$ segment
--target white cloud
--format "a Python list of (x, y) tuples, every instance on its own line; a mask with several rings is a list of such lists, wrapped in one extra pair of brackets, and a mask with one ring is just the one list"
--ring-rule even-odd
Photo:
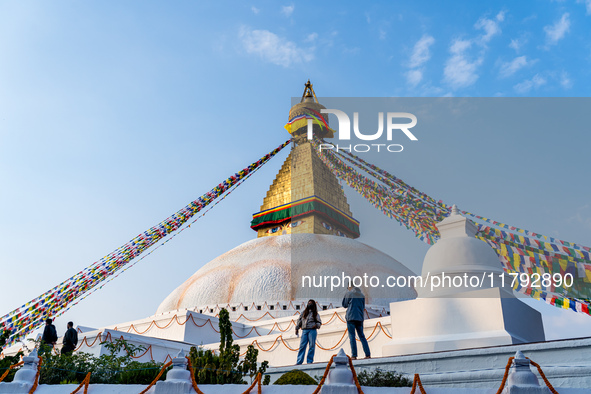
[(421, 81), (423, 77), (423, 75), (422, 71), (417, 69), (412, 69), (414, 70), (409, 70), (406, 74), (407, 82), (410, 86), (414, 87), (418, 85)]
[(295, 8), (295, 7), (293, 4), (288, 6), (283, 6), (281, 11), (285, 16), (289, 17), (293, 12)]
[(455, 39), (450, 48), (450, 52), (452, 55), (447, 61), (444, 70), (444, 80), (454, 88), (460, 88), (469, 86), (475, 83), (478, 78), (476, 71), (478, 67), (482, 64), (483, 59), (480, 57), (473, 61), (467, 56), (466, 51), (472, 46), (472, 42), (469, 40)]
[(484, 18), (479, 19), (474, 26), (478, 30), (483, 30), (484, 34), (480, 37), (481, 43), (486, 43), (490, 41), (494, 36), (501, 33), (501, 30), (498, 23), (504, 21), (504, 12), (500, 12), (496, 17), (495, 20)]
[(421, 81), (423, 77), (423, 71), (420, 67), (424, 64), (431, 58), (430, 50), (430, 46), (434, 44), (435, 40), (432, 36), (425, 34), (415, 44), (411, 55), (409, 61), (408, 67), (411, 69), (405, 74), (408, 84), (413, 87), (417, 86)]
[(295, 43), (282, 38), (267, 30), (254, 30), (244, 27), (240, 29), (239, 37), (242, 41), (243, 46), (247, 53), (259, 55), (264, 60), (277, 65), (287, 67), (295, 63), (308, 62), (314, 59), (313, 48), (307, 49), (298, 47)]
[(520, 69), (533, 64), (537, 61), (536, 59), (528, 61), (526, 56), (519, 56), (512, 60), (513, 61), (503, 63), (500, 68), (500, 74), (499, 72), (500, 77), (508, 77), (516, 73)]
[(306, 37), (305, 42), (315, 42), (318, 37), (318, 34), (314, 32), (310, 34)]
[(260, 11), (260, 9), (256, 8), (258, 7), (253, 6), (252, 5), (251, 10), (254, 14), (258, 14)]
[(544, 26), (544, 30), (546, 33), (548, 45), (553, 45), (563, 38), (570, 29), (570, 24), (569, 13), (564, 13), (560, 19), (553, 25)]
[(586, 8), (586, 13), (587, 15), (591, 15), (591, 0), (577, 0), (577, 3), (584, 3)]
[[(501, 33), (500, 23), (505, 20), (505, 12), (501, 11), (493, 18), (481, 17), (474, 25), (475, 30), (482, 30), (483, 34), (470, 39), (454, 39), (451, 44), (449, 50), (451, 55), (445, 63), (444, 72), (444, 82), (450, 85), (452, 89), (464, 88), (473, 85), (479, 77), (477, 72), (484, 60), (484, 56), (488, 49), (487, 44), (491, 41), (493, 37)], [(473, 46), (477, 46), (476, 50), (472, 50)]]
[(343, 54), (352, 55), (356, 55), (360, 53), (361, 49), (360, 47), (349, 47), (345, 46), (344, 48), (343, 46), (342, 52)]
[(528, 39), (522, 38), (518, 38), (514, 39), (511, 39), (509, 46), (511, 48), (515, 50), (515, 52), (519, 53), (520, 49), (526, 44), (527, 40)]
[(530, 80), (526, 80), (520, 83), (515, 85), (514, 88), (518, 93), (523, 93), (521, 94), (527, 93), (533, 89), (536, 88), (536, 89), (546, 84), (547, 80), (538, 74), (537, 74)]
[(384, 40), (386, 39), (387, 35), (386, 31), (382, 29), (379, 29), (379, 39)]
[(564, 71), (561, 73), (560, 82), (561, 86), (566, 89), (570, 89), (571, 88), (573, 84), (568, 73)]
[(430, 47), (435, 41), (433, 37), (428, 35), (424, 35), (415, 45), (412, 53), (410, 58), (409, 67), (412, 68), (420, 67), (422, 65), (430, 59)]

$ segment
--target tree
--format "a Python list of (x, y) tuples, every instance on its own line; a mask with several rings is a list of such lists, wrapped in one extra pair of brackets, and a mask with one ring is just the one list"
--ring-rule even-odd
[(3, 323), (0, 323), (0, 354), (1, 354), (7, 341), (10, 337), (12, 332), (11, 331), (11, 330), (6, 329)]
[[(253, 345), (249, 345), (244, 359), (240, 361), (240, 346), (233, 344), (233, 338), (232, 325), (229, 316), (229, 312), (225, 309), (221, 309), (219, 314), (220, 344), (217, 355), (214, 351), (201, 348), (192, 347), (189, 356), (193, 368), (195, 372), (195, 379), (198, 384), (241, 384), (246, 383), (242, 377), (249, 375), (251, 382), (259, 372), (264, 373), (269, 365), (267, 361), (262, 362), (259, 368), (257, 362), (258, 352)], [(263, 384), (268, 384), (270, 377), (266, 376)]]

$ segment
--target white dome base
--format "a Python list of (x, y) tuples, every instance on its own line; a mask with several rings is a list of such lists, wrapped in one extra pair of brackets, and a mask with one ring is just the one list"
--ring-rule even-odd
[(179, 309), (207, 310), (222, 306), (231, 305), (253, 307), (261, 306), (261, 315), (268, 311), (269, 304), (283, 309), (283, 305), (314, 299), (322, 305), (338, 307), (346, 290), (343, 284), (331, 290), (331, 281), (327, 281), (327, 287), (310, 287), (305, 279), (306, 287), (302, 287), (302, 276), (314, 277), (317, 285), (325, 276), (377, 276), (381, 282), (378, 287), (361, 287), (366, 297), (366, 303), (387, 308), (390, 302), (417, 298), (414, 288), (390, 288), (384, 285), (388, 276), (394, 277), (414, 275), (409, 269), (391, 257), (376, 249), (355, 240), (328, 235), (306, 234), (292, 234), (279, 236), (258, 238), (242, 244), (207, 263), (168, 296), (159, 306), (157, 314)]

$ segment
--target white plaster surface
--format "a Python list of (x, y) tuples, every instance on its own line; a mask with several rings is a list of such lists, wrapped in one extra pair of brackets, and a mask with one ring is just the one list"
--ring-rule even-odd
[(522, 343), (541, 341), (545, 339), (541, 314), (516, 298), (504, 296), (499, 288), (486, 289), (456, 294), (453, 298), (422, 298), (390, 304), (392, 334), (393, 338), (383, 349), (383, 354), (389, 356), (414, 354), (430, 352)]
[[(137, 394), (147, 387), (146, 386), (138, 385), (97, 385), (89, 385), (89, 394)], [(269, 385), (262, 388), (262, 394), (310, 394), (315, 390), (316, 386), (277, 386)], [(497, 389), (459, 388), (439, 388), (426, 386), (426, 390), (428, 394), (494, 394)], [(239, 394), (243, 393), (247, 386), (245, 385), (200, 385), (199, 388), (206, 394)], [(40, 385), (35, 393), (38, 394), (70, 394), (78, 385)], [(363, 387), (363, 391), (368, 394), (408, 394), (411, 389), (407, 387), (403, 388), (387, 388)], [(560, 390), (560, 394), (587, 394), (590, 392), (583, 389), (568, 389), (564, 388)], [(154, 394), (155, 390), (153, 387), (146, 394)], [(193, 394), (196, 392), (192, 391), (182, 394)], [(256, 388), (251, 392), (256, 394)], [(28, 394), (24, 392), (21, 394)]]
[[(227, 252), (206, 264), (167, 297), (158, 308), (157, 313), (186, 308), (208, 305), (242, 303), (246, 305), (273, 301), (288, 302), (294, 300), (306, 300), (313, 297), (318, 301), (332, 302), (335, 307), (339, 305), (345, 290), (343, 287), (334, 293), (327, 291), (324, 297), (318, 297), (318, 289), (310, 290), (301, 286), (301, 276), (306, 275), (334, 275), (342, 277), (343, 272), (350, 276), (367, 274), (384, 276), (406, 276), (414, 274), (396, 260), (374, 248), (352, 239), (327, 235), (307, 234), (292, 234), (279, 236), (258, 238), (247, 242)], [(366, 303), (387, 306), (393, 299), (411, 299), (417, 297), (413, 288), (379, 288), (364, 289), (367, 298)]]
[[(384, 357), (353, 361), (356, 371), (379, 368), (406, 374), (411, 378), (415, 373), (419, 373), (424, 384), (429, 386), (463, 388), (467, 387), (494, 388), (499, 386), (509, 357), (514, 356), (517, 350), (521, 350), (525, 355), (539, 364), (550, 381), (561, 394), (566, 388), (585, 388), (587, 393), (591, 393), (591, 338), (583, 338), (535, 343), (460, 350), (391, 357)], [(326, 365), (325, 361), (312, 364), (305, 364), (297, 367), (312, 376), (322, 376)], [(271, 376), (272, 382), (287, 371), (292, 370), (293, 366), (272, 368), (267, 371)]]

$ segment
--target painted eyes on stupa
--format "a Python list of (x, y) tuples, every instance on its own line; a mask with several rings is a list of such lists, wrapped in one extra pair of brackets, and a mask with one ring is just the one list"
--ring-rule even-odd
[(321, 222), (323, 227), (328, 230), (330, 231), (334, 230), (336, 231), (336, 235), (339, 236), (348, 238), (348, 236), (339, 230), (335, 229), (334, 227), (329, 224), (325, 222)]
[(288, 222), (282, 225), (271, 228), (266, 231), (267, 234), (274, 234), (279, 232), (283, 229), (284, 230), (291, 227), (292, 228), (299, 226), (305, 222), (304, 220), (299, 220), (292, 222)]
[(267, 231), (268, 234), (273, 234), (279, 232), (281, 230), (281, 226), (277, 226), (277, 227), (272, 228), (268, 230)]
[(292, 222), (288, 225), (293, 228), (294, 228), (304, 223), (303, 219), (298, 221)]

